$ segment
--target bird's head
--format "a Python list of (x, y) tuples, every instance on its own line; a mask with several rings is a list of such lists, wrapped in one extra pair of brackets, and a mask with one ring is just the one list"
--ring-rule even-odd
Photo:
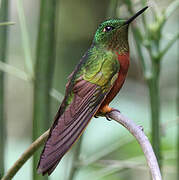
[(106, 47), (108, 49), (116, 50), (127, 51), (129, 50), (128, 41), (128, 27), (131, 22), (138, 16), (145, 11), (148, 7), (146, 7), (144, 8), (138, 12), (133, 16), (127, 20), (121, 19), (112, 19), (105, 21), (99, 25), (94, 38), (94, 43), (97, 45), (102, 45)]

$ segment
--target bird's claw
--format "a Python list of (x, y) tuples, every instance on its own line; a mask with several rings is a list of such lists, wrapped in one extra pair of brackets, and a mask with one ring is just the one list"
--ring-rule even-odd
[[(111, 120), (109, 116), (109, 113), (111, 112), (107, 113), (104, 115), (108, 121), (112, 121)], [(115, 109), (112, 108), (111, 113), (112, 111), (116, 111), (120, 113), (121, 113), (119, 110)]]
[(107, 117), (105, 118), (109, 121), (113, 121), (112, 120), (109, 115), (111, 113), (110, 112), (115, 111), (118, 111), (116, 112), (121, 113), (119, 110), (111, 108), (113, 109), (109, 112), (106, 113), (99, 113), (99, 112), (93, 116), (96, 118), (98, 118), (100, 116)]
[(100, 116), (94, 115), (95, 118), (98, 118)]
[(108, 114), (105, 114), (106, 119), (109, 121), (111, 121), (111, 120)]
[(94, 115), (95, 118), (99, 118), (101, 116), (106, 117), (107, 120), (110, 121), (112, 120), (110, 119), (108, 114), (107, 113), (105, 114), (100, 114), (100, 116), (98, 115)]

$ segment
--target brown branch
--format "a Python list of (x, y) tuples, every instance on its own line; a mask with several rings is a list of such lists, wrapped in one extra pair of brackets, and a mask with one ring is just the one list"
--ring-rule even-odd
[[(160, 171), (157, 160), (154, 153), (151, 145), (148, 139), (145, 135), (143, 131), (142, 132), (141, 127), (137, 126), (133, 121), (124, 116), (116, 110), (115, 110), (108, 114), (108, 117), (114, 120), (122, 125), (136, 138), (140, 145), (143, 151), (149, 167), (152, 177), (153, 180), (162, 180), (161, 174)], [(8, 171), (4, 177), (3, 176), (2, 180), (7, 180), (12, 179), (17, 172), (23, 165), (34, 153), (45, 141), (49, 133), (49, 130), (48, 130), (35, 141), (30, 146), (21, 156)]]

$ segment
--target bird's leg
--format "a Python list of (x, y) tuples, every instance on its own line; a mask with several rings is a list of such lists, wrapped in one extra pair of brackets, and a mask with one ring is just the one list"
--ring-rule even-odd
[(113, 111), (118, 111), (120, 114), (120, 111), (116, 109), (112, 108), (107, 105), (103, 106), (102, 106), (95, 115), (94, 117), (96, 118), (100, 116), (102, 116), (107, 117), (105, 118), (109, 121), (111, 121), (110, 116), (109, 118), (109, 113)]
[(97, 112), (94, 117), (96, 118), (100, 116), (106, 117), (107, 120), (111, 120), (110, 119), (107, 115), (108, 113), (112, 111), (112, 108), (107, 105), (103, 105), (105, 106), (100, 107), (98, 111)]

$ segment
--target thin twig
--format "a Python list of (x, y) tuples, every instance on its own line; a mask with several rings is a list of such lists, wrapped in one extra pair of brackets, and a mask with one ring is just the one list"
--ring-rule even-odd
[(32, 155), (36, 152), (45, 141), (47, 139), (49, 132), (49, 131), (48, 129), (45, 133), (40, 136), (37, 140), (32, 143), (29, 147), (20, 157), (14, 164), (7, 172), (6, 175), (0, 180), (8, 180), (12, 179), (19, 170)]
[(0, 22), (0, 26), (4, 26), (13, 25), (16, 23), (14, 22), (2, 22), (1, 24)]
[[(132, 121), (127, 118), (117, 111), (112, 111), (112, 112), (108, 114), (109, 118), (110, 118), (121, 124), (136, 138), (140, 145), (143, 151), (147, 161), (153, 180), (162, 180), (158, 164), (154, 153), (151, 145), (148, 139), (145, 135), (144, 133), (139, 126), (138, 126)], [(12, 178), (22, 166), (35, 152), (44, 142), (48, 136), (49, 130), (48, 130), (33, 143), (30, 146), (15, 163), (6, 174), (2, 179), (3, 180), (8, 180)]]
[(13, 76), (23, 80), (26, 81), (27, 81), (31, 82), (32, 80), (28, 75), (27, 73), (13, 66), (6, 63), (0, 61), (0, 71), (13, 75)]
[[(31, 78), (33, 77), (31, 77), (25, 72), (9, 64), (3, 62), (2, 63), (0, 58), (0, 60), (0, 71), (7, 73), (10, 75), (13, 75), (15, 77), (28, 82), (31, 83), (33, 83), (34, 79)], [(51, 97), (52, 97), (59, 102), (63, 102), (62, 101), (64, 97), (64, 95), (59, 92), (59, 91), (54, 88), (52, 88), (49, 93)]]
[(53, 87), (50, 91), (50, 96), (54, 98), (57, 102), (62, 102), (64, 98), (64, 95), (54, 88)]
[(177, 33), (177, 34), (172, 37), (172, 38), (163, 49), (163, 51), (162, 49), (160, 53), (159, 51), (159, 55), (158, 55), (161, 60), (163, 57), (168, 51), (171, 47), (179, 38), (179, 33)]
[[(178, 65), (177, 72), (177, 83), (176, 81), (177, 85), (177, 91), (178, 89), (177, 94), (177, 101), (176, 99), (177, 103), (176, 101), (177, 105), (177, 109), (178, 121), (178, 127), (177, 125), (178, 129), (177, 127), (178, 131), (177, 136), (177, 146), (176, 144), (177, 151), (176, 155), (177, 153), (177, 159), (176, 157), (177, 161), (177, 179), (179, 179), (179, 60), (177, 64)], [(179, 49), (179, 41), (177, 41), (177, 46), (178, 48), (176, 49)], [(177, 53), (178, 59), (179, 57), (179, 53)], [(179, 29), (179, 22), (177, 26), (178, 26)]]
[(117, 111), (112, 111), (108, 116), (112, 119), (121, 124), (134, 136), (140, 145), (143, 151), (149, 167), (152, 177), (153, 180), (160, 180), (162, 179), (160, 171), (156, 157), (154, 153), (151, 145), (148, 139), (145, 135), (144, 133), (139, 126), (137, 126), (134, 122), (127, 118)]
[(25, 57), (25, 63), (27, 70), (28, 73), (33, 79), (34, 75), (34, 69), (32, 59), (30, 44), (30, 41), (27, 28), (25, 16), (23, 5), (23, 1), (22, 0), (18, 0), (16, 1), (17, 5), (17, 10), (19, 18), (20, 25), (22, 37), (24, 53)]

